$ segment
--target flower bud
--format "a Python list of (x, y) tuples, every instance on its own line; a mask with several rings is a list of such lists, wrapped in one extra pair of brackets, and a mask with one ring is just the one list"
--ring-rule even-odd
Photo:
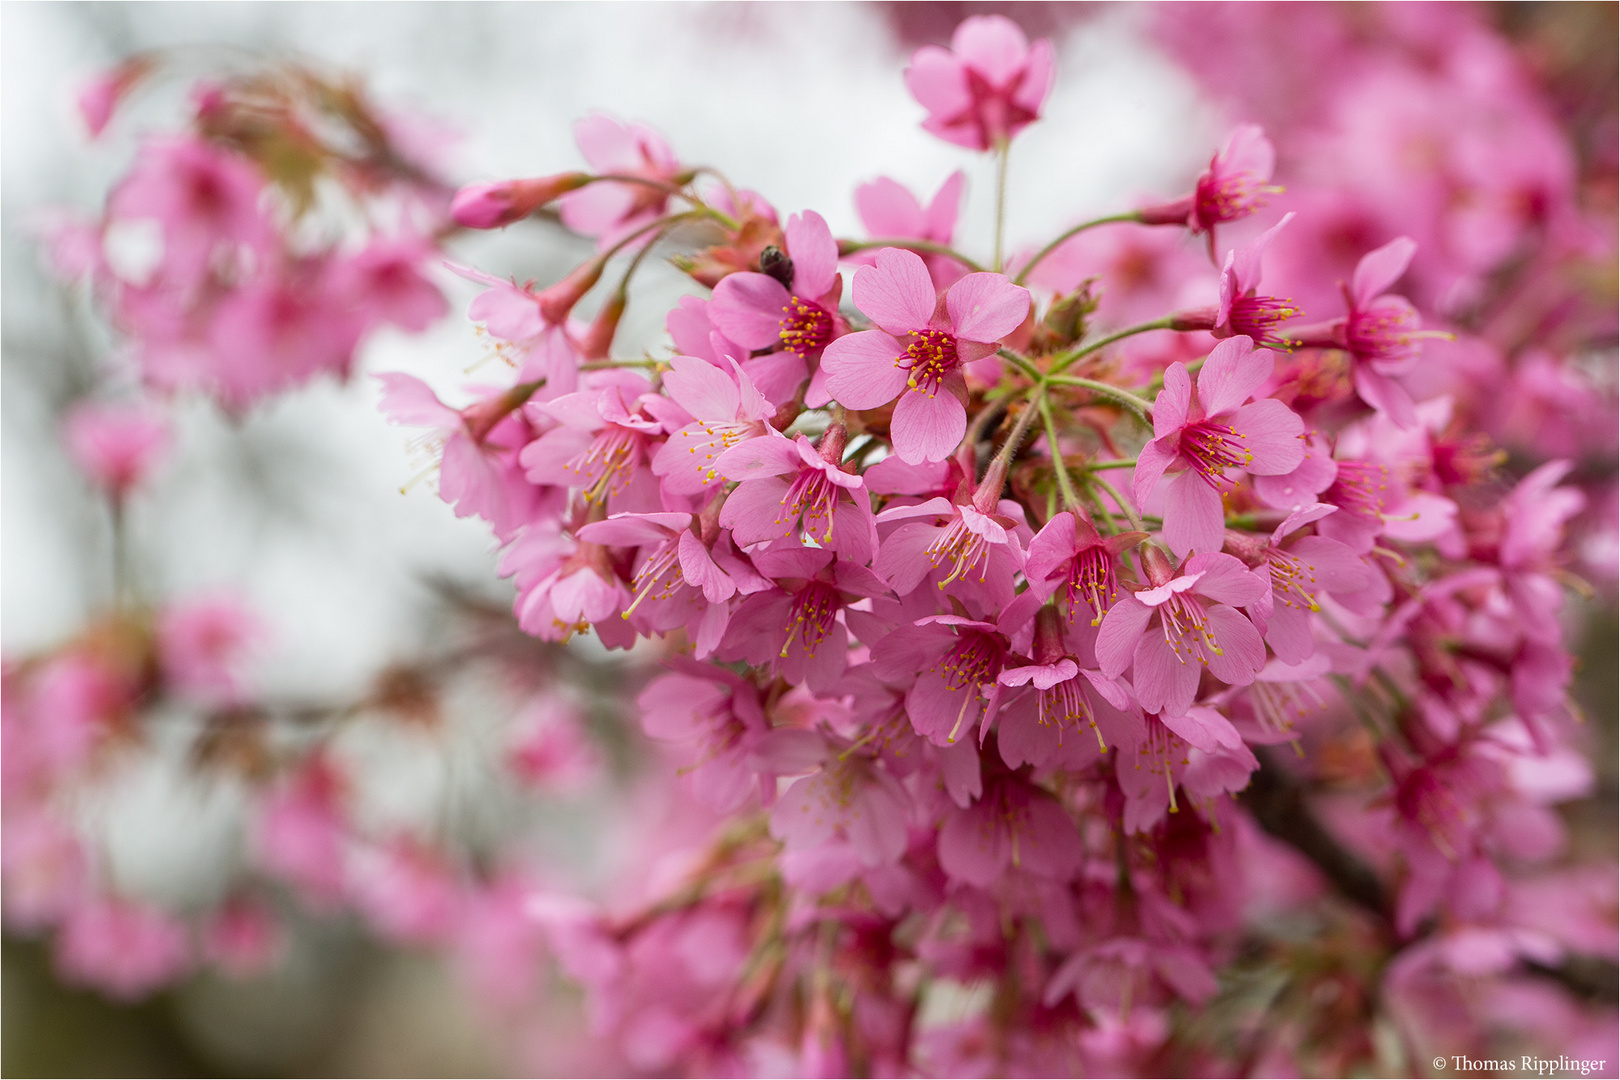
[(591, 288), (600, 280), (606, 260), (595, 258), (582, 264), (561, 281), (539, 293), (536, 298), (543, 318), (547, 324), (555, 326), (563, 324), (574, 307)]
[(519, 220), (564, 194), (590, 182), (592, 178), (585, 173), (571, 172), (538, 178), (510, 180), (489, 184), (474, 184), (465, 186), (456, 193), (451, 204), (452, 217), (458, 224), (469, 228), (490, 229), (503, 227)]

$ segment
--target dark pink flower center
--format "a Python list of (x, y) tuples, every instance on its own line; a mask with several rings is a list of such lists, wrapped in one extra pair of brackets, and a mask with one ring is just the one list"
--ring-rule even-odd
[(1214, 224), (1242, 219), (1248, 216), (1265, 203), (1264, 195), (1281, 189), (1266, 184), (1247, 172), (1242, 172), (1220, 176), (1210, 172), (1200, 177), (1196, 186), (1195, 213), (1200, 227), (1206, 229)]
[(969, 631), (962, 634), (936, 667), (950, 689), (955, 690), (994, 683), (1001, 670), (1005, 653), (1004, 645), (994, 637), (979, 631)]
[(1381, 304), (1369, 309), (1352, 311), (1345, 328), (1346, 344), (1351, 352), (1361, 359), (1371, 361), (1400, 361), (1412, 355), (1416, 347), (1414, 343), (1416, 337), (1421, 336), (1411, 324), (1414, 312), (1401, 304)]
[(914, 390), (920, 390), (932, 396), (946, 376), (957, 368), (959, 361), (956, 340), (951, 334), (935, 330), (912, 331), (905, 353), (895, 359), (896, 366), (908, 371), (908, 386)]
[(779, 324), (781, 341), (787, 350), (804, 356), (824, 347), (832, 340), (834, 326), (831, 314), (820, 306), (795, 296), (791, 296)]
[(1208, 665), (1207, 654), (1223, 655), (1222, 649), (1213, 635), (1203, 607), (1197, 599), (1186, 593), (1176, 594), (1158, 608), (1164, 639), (1182, 664), (1186, 664), (1189, 658), (1196, 658), (1200, 663)]
[(1066, 587), (1068, 615), (1072, 622), (1078, 602), (1084, 602), (1093, 612), (1092, 626), (1098, 625), (1118, 592), (1116, 571), (1112, 559), (1102, 545), (1096, 543), (1077, 552), (1071, 561)]
[(811, 581), (794, 595), (790, 607), (790, 621), (787, 628), (787, 638), (779, 655), (785, 658), (795, 636), (801, 640), (806, 652), (812, 655), (833, 627), (840, 604), (838, 594), (832, 586), (820, 581)]
[(1180, 446), (1183, 458), (1212, 487), (1219, 489), (1225, 478), (1226, 471), (1233, 467), (1245, 467), (1253, 461), (1253, 455), (1244, 444), (1246, 438), (1229, 425), (1210, 420), (1201, 420), (1182, 428)]
[(1070, 725), (1078, 729), (1083, 724), (1088, 725), (1097, 736), (1100, 749), (1105, 753), (1108, 749), (1105, 741), (1081, 689), (1079, 677), (1075, 677), (1038, 692), (1038, 719), (1042, 725), (1055, 724), (1058, 732), (1058, 745), (1062, 745), (1063, 733)]
[(1337, 462), (1337, 474), (1334, 482), (1321, 498), (1337, 506), (1342, 511), (1372, 522), (1381, 522), (1384, 503), (1384, 493), (1388, 486), (1388, 468), (1383, 465), (1364, 462)]
[(831, 482), (822, 470), (813, 468), (802, 468), (782, 499), (782, 514), (775, 523), (779, 525), (789, 525), (803, 517), (805, 532), (823, 543), (831, 542), (834, 529), (834, 509), (840, 488)]
[(1291, 300), (1275, 297), (1259, 297), (1243, 296), (1233, 301), (1228, 321), (1234, 333), (1250, 336), (1257, 345), (1275, 345), (1291, 348), (1294, 343), (1289, 339), (1272, 332), (1277, 327), (1300, 313)]
[(942, 589), (956, 580), (964, 578), (977, 566), (981, 583), (987, 571), (990, 545), (986, 538), (970, 529), (963, 518), (958, 516), (926, 550), (934, 567), (949, 563), (952, 572), (938, 585)]

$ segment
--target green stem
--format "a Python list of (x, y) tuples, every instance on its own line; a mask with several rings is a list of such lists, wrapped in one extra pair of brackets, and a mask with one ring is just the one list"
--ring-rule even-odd
[(860, 241), (854, 240), (841, 240), (837, 242), (840, 255), (846, 255), (865, 250), (887, 248), (899, 248), (943, 256), (953, 259), (973, 272), (983, 272), (985, 268), (976, 261), (946, 245), (921, 239), (903, 238), (878, 238)]
[(116, 610), (122, 610), (128, 605), (131, 583), (127, 521), (122, 499), (115, 494), (109, 503), (111, 518), (111, 551), (113, 586), (113, 605)]
[(1043, 375), (1030, 361), (1009, 349), (1003, 348), (997, 351), (998, 356), (1010, 362), (1027, 376), (1038, 382), (1043, 379)]
[(1045, 378), (1048, 383), (1080, 387), (1123, 406), (1130, 411), (1144, 424), (1151, 427), (1152, 404), (1128, 390), (1095, 380), (1074, 376), (1049, 375)]
[(1141, 221), (1139, 212), (1131, 211), (1086, 221), (1073, 227), (1058, 236), (1033, 256), (1013, 279), (1014, 283), (1022, 285), (1031, 271), (1067, 240), (1081, 232), (1095, 227), (1112, 223)]
[(665, 365), (667, 361), (648, 357), (635, 359), (615, 359), (584, 362), (578, 365), (579, 370), (599, 370), (629, 368), (654, 368)]
[(1143, 522), (1132, 505), (1125, 500), (1116, 489), (1105, 480), (1098, 476), (1093, 475), (1088, 477), (1088, 481), (1102, 488), (1114, 501), (1135, 531), (1146, 531), (1143, 526)]
[(1079, 509), (1079, 499), (1061, 451), (1059, 435), (1048, 397), (1043, 393), (1038, 400), (1047, 439), (1054, 464), (1054, 472), (1065, 508), (1072, 511)]
[[(1154, 393), (1163, 388), (1164, 380), (1164, 373), (1160, 372), (1148, 385), (1145, 392)], [(1197, 373), (1207, 361), (1207, 356), (1185, 365), (1189, 374)]]
[(1010, 140), (1000, 139), (997, 146), (996, 214), (994, 247), (993, 270), (998, 273), (1003, 270), (1003, 261), (1007, 175), (1010, 152)]
[(1103, 471), (1116, 469), (1131, 468), (1137, 464), (1137, 458), (1125, 458), (1094, 461), (1088, 462), (1085, 467), (1091, 471)]
[(1004, 465), (1010, 462), (1023, 438), (1027, 433), (1035, 417), (1040, 411), (1039, 407), (1045, 398), (1045, 388), (1041, 386), (1031, 388), (1032, 399), (1027, 402), (1013, 430), (996, 456)]
[(1172, 328), (1172, 316), (1166, 316), (1156, 320), (1126, 328), (1087, 344), (1069, 353), (1060, 355), (1055, 361), (1050, 369), (1050, 374), (1058, 374), (1079, 360), (1107, 346), (1125, 338), (1149, 331)]

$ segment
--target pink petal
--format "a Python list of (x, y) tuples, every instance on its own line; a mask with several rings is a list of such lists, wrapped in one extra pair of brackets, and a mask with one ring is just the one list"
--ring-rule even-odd
[(928, 327), (936, 306), (937, 296), (925, 263), (917, 253), (902, 249), (886, 248), (879, 251), (874, 265), (858, 269), (853, 279), (852, 298), (856, 306), (882, 330), (899, 337)]
[(937, 850), (941, 867), (951, 878), (981, 887), (988, 886), (1004, 872), (1010, 860), (1006, 827), (991, 816), (991, 811), (979, 804), (968, 809), (955, 811), (940, 830)]
[(377, 374), (376, 379), (384, 386), (380, 407), (392, 422), (405, 425), (457, 429), (462, 424), (459, 412), (442, 404), (429, 386), (423, 380), (407, 374), (390, 372)]
[[(804, 357), (799, 354), (785, 350), (743, 360), (740, 365), (745, 375), (757, 390), (757, 395), (773, 406), (780, 406), (792, 401), (808, 374), (808, 366)], [(747, 415), (754, 415), (759, 406), (751, 401), (746, 392), (743, 405)]]
[(888, 177), (881, 177), (858, 187), (855, 194), (857, 211), (868, 233), (877, 237), (919, 237), (925, 235), (924, 214), (916, 199), (908, 189)]
[(621, 547), (628, 547), (662, 543), (676, 531), (689, 529), (693, 515), (689, 513), (661, 512), (657, 513), (628, 513), (616, 514), (602, 521), (589, 523), (576, 530), (576, 536), (583, 542)]
[(670, 361), (672, 370), (664, 375), (663, 382), (669, 396), (695, 419), (730, 421), (736, 419), (740, 398), (738, 386), (731, 376), (708, 361), (689, 356), (676, 355)]
[(821, 361), (821, 369), (826, 372), (828, 389), (838, 402), (847, 408), (859, 410), (877, 408), (895, 399), (907, 386), (907, 373), (895, 361), (906, 351), (893, 337), (881, 331), (874, 330), (850, 334), (835, 340), (827, 346)]
[(1095, 646), (1095, 650), (1100, 669), (1110, 678), (1117, 678), (1130, 663), (1137, 643), (1142, 636), (1153, 614), (1153, 610), (1130, 596), (1123, 596), (1111, 607), (1100, 626)]
[(1133, 495), (1139, 509), (1144, 506), (1167, 468), (1179, 459), (1179, 451), (1174, 444), (1174, 440), (1167, 438), (1156, 438), (1145, 445), (1139, 455), (1133, 478)]
[(1143, 709), (1150, 713), (1184, 714), (1195, 699), (1202, 666), (1196, 658), (1177, 654), (1161, 633), (1147, 633), (1140, 638), (1134, 651), (1134, 669), (1132, 680)]
[(706, 600), (711, 604), (720, 604), (736, 593), (736, 586), (731, 580), (714, 562), (708, 550), (690, 530), (681, 532), (678, 544), (678, 553), (683, 575), (687, 583), (701, 589)]
[(1358, 263), (1353, 276), (1351, 292), (1357, 308), (1364, 309), (1377, 297), (1389, 291), (1407, 270), (1418, 246), (1411, 238), (1402, 236), (1365, 255)]
[(731, 529), (734, 542), (742, 548), (769, 540), (781, 538), (790, 534), (794, 523), (783, 520), (782, 500), (788, 490), (788, 483), (775, 476), (743, 482), (731, 492), (721, 510), (719, 525)]
[(939, 243), (950, 243), (957, 220), (966, 179), (963, 170), (956, 170), (942, 185), (924, 212), (925, 223), (920, 234)]
[(1164, 538), (1178, 558), (1184, 557), (1190, 552), (1218, 552), (1224, 543), (1225, 515), (1220, 494), (1195, 471), (1187, 470), (1174, 478), (1166, 489), (1164, 509)]
[(1268, 581), (1251, 571), (1238, 559), (1227, 554), (1219, 552), (1192, 556), (1184, 568), (1185, 573), (1199, 575), (1195, 590), (1200, 595), (1216, 602), (1236, 607), (1256, 603), (1269, 589)]
[(1210, 353), (1199, 375), (1198, 396), (1206, 415), (1211, 417), (1237, 409), (1271, 376), (1274, 366), (1274, 355), (1270, 350), (1254, 349), (1252, 340), (1246, 336), (1241, 335), (1220, 341)]
[(1239, 295), (1252, 293), (1260, 285), (1262, 274), (1261, 262), (1265, 251), (1284, 227), (1297, 215), (1291, 211), (1272, 227), (1253, 239), (1237, 252), (1234, 267), (1237, 288)]
[(788, 253), (792, 259), (794, 271), (794, 293), (803, 297), (818, 298), (830, 290), (837, 275), (838, 252), (836, 243), (824, 219), (814, 211), (807, 210), (789, 218), (784, 230)]
[(946, 306), (956, 336), (970, 341), (989, 343), (998, 342), (1019, 327), (1030, 314), (1030, 295), (1026, 289), (1012, 284), (1004, 275), (991, 273), (970, 273), (951, 286), (946, 298)]
[(1164, 387), (1156, 397), (1153, 416), (1155, 439), (1163, 439), (1178, 431), (1186, 424), (1191, 406), (1192, 392), (1191, 379), (1184, 364), (1178, 361), (1167, 368), (1164, 374)]
[(1302, 418), (1277, 399), (1266, 398), (1244, 406), (1231, 415), (1227, 424), (1243, 438), (1243, 445), (1254, 457), (1244, 466), (1250, 473), (1260, 475), (1277, 475), (1291, 473), (1305, 458), (1305, 442), (1301, 439), (1304, 429)]
[(615, 172), (639, 168), (642, 164), (636, 151), (636, 141), (625, 125), (600, 112), (593, 112), (577, 121), (574, 126), (575, 142), (588, 163), (598, 172)]
[(715, 465), (716, 470), (728, 480), (739, 481), (798, 472), (802, 465), (799, 453), (794, 441), (774, 432), (770, 434), (743, 441), (721, 455)]
[(966, 109), (971, 103), (962, 62), (949, 52), (937, 46), (924, 46), (915, 52), (904, 74), (905, 84), (915, 99), (933, 114), (953, 115)]
[(942, 461), (949, 457), (960, 443), (966, 431), (966, 410), (961, 401), (943, 386), (940, 391), (932, 395), (914, 390), (903, 393), (895, 408), (891, 425), (891, 432), (895, 449), (902, 460), (912, 464), (928, 461)]
[(967, 18), (956, 27), (952, 37), (952, 51), (994, 86), (1005, 86), (1023, 67), (1029, 48), (1028, 39), (1017, 23), (1003, 15), (979, 15)]
[(773, 278), (761, 273), (743, 272), (728, 275), (715, 288), (709, 311), (709, 317), (719, 331), (728, 338), (749, 349), (758, 349), (773, 346), (779, 342), (782, 316), (791, 299), (788, 290)]
[(1217, 604), (1208, 608), (1206, 614), (1210, 632), (1220, 647), (1220, 653), (1207, 656), (1210, 671), (1218, 678), (1232, 686), (1248, 686), (1265, 663), (1265, 647), (1260, 634), (1248, 618), (1232, 608)]
[(1396, 380), (1376, 372), (1367, 363), (1357, 363), (1354, 372), (1354, 383), (1359, 396), (1379, 412), (1386, 416), (1398, 427), (1411, 429), (1417, 426), (1417, 416), (1410, 393)]

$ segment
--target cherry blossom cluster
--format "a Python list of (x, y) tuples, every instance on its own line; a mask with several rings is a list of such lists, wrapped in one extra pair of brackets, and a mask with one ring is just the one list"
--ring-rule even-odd
[[(641, 125), (596, 112), (574, 126), (583, 165), (550, 175), (449, 188), (414, 130), (347, 83), (291, 66), (241, 72), (193, 91), (185, 134), (144, 137), (98, 221), (52, 220), (47, 247), (61, 275), (82, 282), (125, 346), (103, 389), (139, 381), (140, 400), (97, 392), (63, 416), (64, 448), (110, 508), (115, 546), (172, 443), (165, 403), (199, 393), (234, 415), (325, 373), (348, 378), (359, 346), (380, 325), (419, 332), (448, 309), (425, 271), (459, 229), (500, 230), (513, 246), (560, 226), (594, 248), (556, 282), (515, 282), (450, 257), (445, 266), (479, 288), (467, 313), (495, 360), (455, 396), (403, 372), (377, 374), (382, 408), (432, 459), (439, 498), (492, 530), (511, 613), (471, 602), (444, 653), (384, 669), (360, 699), (323, 705), (269, 700), (243, 672), (268, 631), (227, 596), (145, 599), (118, 551), (115, 601), (65, 644), (4, 666), (2, 871), (7, 927), (51, 938), (60, 975), (132, 999), (208, 966), (240, 977), (274, 966), (298, 920), (349, 913), (384, 942), (448, 955), (486, 1010), (552, 1046), (531, 1071), (719, 1075), (1203, 1075), (1414, 1071), (1434, 1055), (1524, 1050), (1614, 1060), (1614, 866), (1572, 852), (1560, 806), (1592, 793), (1591, 729), (1572, 702), (1567, 593), (1613, 582), (1614, 399), (1590, 361), (1613, 327), (1613, 303), (1581, 292), (1592, 264), (1613, 257), (1613, 221), (1584, 198), (1563, 136), (1513, 52), (1462, 7), (1386, 6), (1353, 35), (1335, 8), (1166, 4), (1157, 36), (1247, 114), (1182, 191), (1024, 241), (1006, 238), (1001, 209), (1037, 162), (1016, 139), (1047, 110), (1057, 51), (1000, 16), (973, 16), (904, 71), (927, 132), (997, 166), (995, 241), (987, 256), (957, 247), (965, 171), (920, 194), (880, 177), (853, 192), (864, 236), (838, 236), (817, 209), (779, 207)], [(501, 789), (543, 799), (607, 791), (620, 874), (594, 890), (536, 859), (520, 833), (380, 826), (369, 807), (365, 733), (436, 738), (457, 684), (495, 687), (510, 713), (493, 741)], [(246, 793), (239, 860), (221, 893), (182, 910), (128, 890), (95, 842), (97, 792), (180, 727), (189, 770)], [(619, 326), (660, 262), (683, 278), (654, 347), (627, 346)], [(96, 82), (79, 103), (96, 133), (162, 66), (140, 56)], [(555, 1019), (554, 973), (583, 989), (589, 1038)]]
[[(855, 203), (871, 238), (837, 238), (815, 209), (786, 214), (711, 168), (688, 165), (650, 129), (594, 114), (575, 129), (588, 170), (463, 188), (453, 207), (463, 226), (497, 228), (546, 207), (598, 252), (554, 285), (521, 284), (458, 268), (486, 287), (469, 309), (514, 368), (513, 382), (453, 408), (415, 377), (383, 374), (385, 412), (442, 444), (440, 494), (493, 527), (521, 629), (548, 642), (592, 633), (611, 649), (651, 638), (667, 660), (637, 698), (645, 733), (665, 744), (695, 798), (730, 821), (722, 836), (647, 904), (591, 909), (555, 896), (533, 902), (561, 968), (588, 987), (594, 1028), (642, 1071), (991, 1074), (1240, 1068), (1187, 1017), (1244, 1009), (1221, 984), (1259, 939), (1305, 1000), (1354, 985), (1349, 1025), (1304, 1012), (1246, 1038), (1246, 1060), (1334, 1062), (1332, 1072), (1369, 1057), (1380, 993), (1422, 1010), (1464, 1009), (1445, 978), (1486, 972), (1583, 1020), (1558, 966), (1571, 954), (1614, 951), (1601, 912), (1614, 893), (1574, 885), (1556, 917), (1531, 898), (1564, 843), (1554, 805), (1588, 790), (1563, 638), (1564, 527), (1586, 502), (1556, 459), (1515, 480), (1455, 395), (1428, 392), (1457, 335), (1403, 293), (1421, 244), (1374, 229), (1332, 301), (1308, 309), (1271, 287), (1267, 256), (1309, 208), (1252, 229), (1276, 195), (1274, 146), (1258, 126), (1238, 127), (1185, 196), (1079, 224), (1037, 247), (982, 262), (952, 247), (962, 176), (925, 201), (887, 178), (860, 187)], [(1053, 50), (995, 16), (967, 19), (947, 49), (920, 49), (905, 75), (934, 135), (1004, 160), (1051, 90)], [(662, 242), (702, 291), (667, 311), (668, 348), (640, 358), (614, 355), (615, 331), (646, 253)], [(1285, 944), (1248, 918), (1258, 899), (1286, 909), (1330, 885), (1361, 905), (1307, 947)], [(1355, 934), (1380, 960), (1365, 972), (1341, 970)], [(610, 288), (590, 318), (575, 313), (604, 279)]]

